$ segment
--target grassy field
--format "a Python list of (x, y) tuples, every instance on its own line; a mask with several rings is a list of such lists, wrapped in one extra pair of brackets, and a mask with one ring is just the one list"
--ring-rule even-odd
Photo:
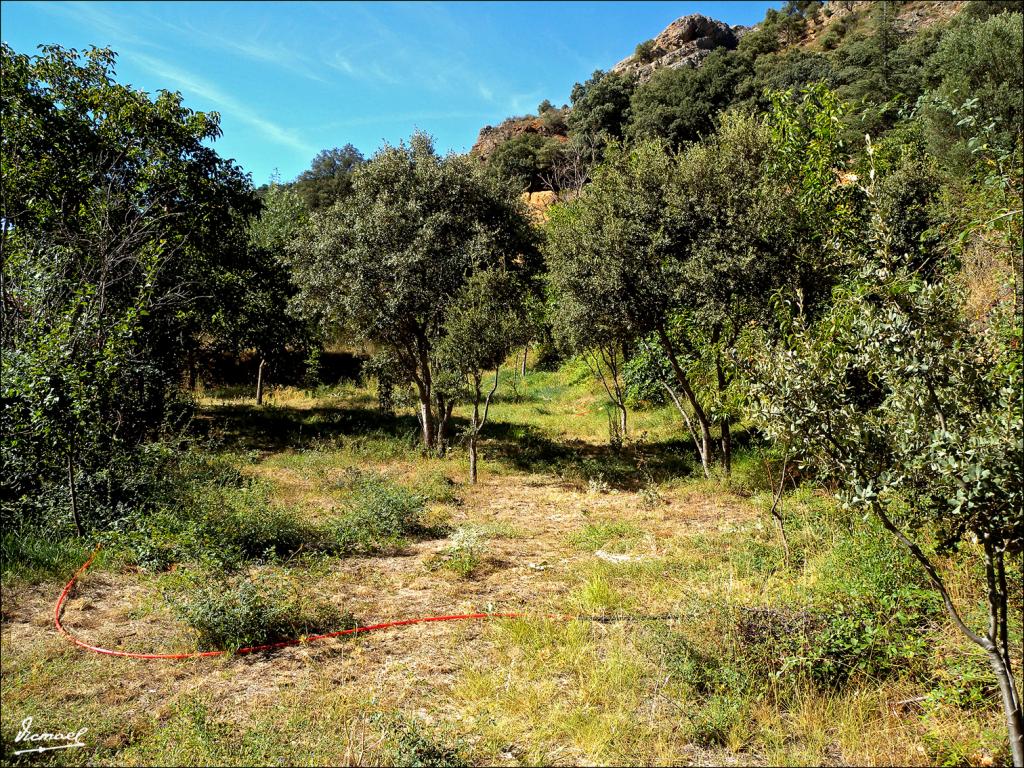
[[(2, 736), (5, 763), (100, 764), (778, 764), (993, 764), (1007, 759), (1005, 728), (984, 659), (952, 628), (917, 568), (871, 523), (846, 517), (826, 493), (805, 485), (788, 491), (783, 503), (791, 553), (788, 561), (768, 512), (771, 498), (764, 452), (742, 435), (733, 478), (704, 479), (669, 408), (632, 412), (631, 441), (618, 452), (609, 447), (606, 405), (592, 381), (571, 366), (558, 372), (534, 372), (503, 391), (484, 434), (480, 484), (470, 487), (464, 450), (458, 445), (442, 460), (419, 452), (411, 408), (394, 417), (377, 414), (373, 392), (353, 385), (315, 391), (274, 390), (258, 410), (246, 393), (206, 392), (194, 428), (197, 438), (188, 506), (169, 510), (145, 532), (113, 536), (66, 606), (65, 623), (84, 639), (104, 647), (163, 652), (243, 645), (254, 637), (296, 634), (416, 616), (469, 612), (524, 612), (524, 619), (424, 624), (253, 655), (182, 661), (116, 659), (79, 651), (53, 631), (52, 603), (89, 548), (43, 541), (25, 544), (17, 568), (5, 561), (2, 601)], [(86, 747), (15, 758), (14, 734), (30, 715), (37, 730), (67, 732), (86, 727)], [(969, 591), (978, 560), (969, 550), (941, 564), (967, 614), (982, 621), (982, 596)], [(1020, 568), (1011, 615), (1020, 648)], [(554, 621), (543, 614), (581, 614), (586, 620)]]

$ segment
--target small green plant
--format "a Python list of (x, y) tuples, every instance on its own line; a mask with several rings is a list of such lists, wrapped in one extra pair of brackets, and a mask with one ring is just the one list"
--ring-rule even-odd
[(414, 486), (415, 491), (426, 501), (447, 504), (457, 504), (461, 501), (457, 488), (457, 484), (440, 470), (433, 470), (418, 478)]
[(640, 43), (636, 46), (634, 54), (639, 61), (643, 63), (649, 63), (655, 59), (657, 55), (657, 47), (654, 39), (649, 39)]
[(393, 715), (378, 714), (371, 718), (381, 726), (384, 736), (384, 743), (388, 753), (388, 764), (420, 768), (428, 766), (443, 768), (461, 768), (470, 764), (463, 755), (465, 748), (461, 742), (442, 737), (438, 734), (432, 734), (416, 721), (397, 714)]
[(244, 647), (354, 627), (356, 623), (351, 614), (342, 612), (329, 603), (303, 595), (291, 574), (260, 574), (253, 577), (231, 577), (224, 574), (200, 573), (185, 581), (179, 589), (183, 594), (169, 594), (169, 602), (178, 616), (197, 632), (199, 648), (235, 650)]
[(479, 567), (486, 552), (486, 545), (482, 531), (476, 527), (464, 526), (457, 529), (451, 538), (450, 545), (443, 550), (428, 562), (428, 567), (432, 570), (440, 568), (453, 572), (463, 578), (470, 578)]

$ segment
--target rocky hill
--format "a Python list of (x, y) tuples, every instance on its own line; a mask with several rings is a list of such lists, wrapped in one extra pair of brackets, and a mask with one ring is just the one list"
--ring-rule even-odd
[[(718, 49), (734, 50), (744, 36), (761, 28), (767, 21), (752, 27), (732, 26), (699, 13), (680, 17), (653, 38), (637, 46), (636, 52), (614, 65), (610, 72), (634, 74), (639, 83), (645, 83), (658, 70), (667, 68), (699, 67), (712, 52)], [(831, 0), (811, 16), (799, 34), (791, 37), (783, 35), (780, 56), (793, 49), (822, 52), (830, 51), (843, 37), (867, 34), (871, 24), (870, 17), (879, 4), (873, 0)], [(564, 119), (554, 122), (535, 115), (512, 117), (495, 126), (484, 126), (470, 153), (486, 162), (500, 144), (522, 135), (531, 133), (563, 140), (567, 138), (565, 119), (569, 109), (558, 110)], [(893, 26), (898, 33), (909, 34), (936, 23), (946, 22), (962, 10), (966, 3), (962, 0), (935, 2), (928, 0), (910, 0), (891, 4)]]
[(481, 129), (476, 142), (471, 149), (471, 154), (486, 161), (499, 145), (519, 135), (532, 133), (561, 140), (567, 140), (567, 133), (563, 122), (553, 125), (537, 116), (530, 116), (508, 118), (497, 126), (486, 126)]
[(647, 81), (656, 70), (664, 68), (697, 67), (716, 48), (734, 49), (743, 33), (750, 29), (746, 27), (732, 27), (722, 22), (700, 14), (690, 14), (676, 20), (654, 38), (638, 47), (638, 52), (619, 62), (612, 68), (612, 72), (625, 72), (635, 74), (639, 82)]

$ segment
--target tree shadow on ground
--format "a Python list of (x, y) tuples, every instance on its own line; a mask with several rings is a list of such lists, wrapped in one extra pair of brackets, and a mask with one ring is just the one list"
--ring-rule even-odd
[(419, 430), (415, 416), (384, 414), (372, 409), (344, 407), (298, 408), (285, 406), (219, 405), (206, 408), (194, 419), (192, 431), (197, 437), (217, 442), (228, 448), (269, 452), (291, 449), (304, 449), (328, 442), (355, 437), (378, 437), (415, 448)]
[[(416, 416), (385, 414), (373, 409), (353, 407), (298, 408), (286, 406), (263, 406), (232, 404), (205, 408), (193, 421), (193, 433), (199, 438), (228, 449), (270, 452), (332, 446), (340, 448), (349, 443), (362, 444), (369, 440), (384, 443), (378, 449), (391, 455), (403, 452), (420, 453), (419, 426)], [(630, 443), (620, 447), (597, 445), (579, 440), (555, 440), (533, 425), (496, 421), (488, 424), (482, 436), (482, 449), (487, 458), (524, 473), (553, 475), (568, 484), (583, 488), (595, 483), (622, 490), (636, 490), (647, 485), (690, 474), (696, 466), (696, 456), (692, 443), (682, 438), (654, 443)], [(466, 419), (453, 416), (450, 431), (452, 445), (457, 445), (468, 424)]]
[(654, 443), (630, 443), (622, 446), (598, 445), (575, 439), (560, 441), (552, 439), (534, 426), (497, 421), (487, 426), (485, 451), (489, 458), (523, 472), (551, 474), (574, 486), (586, 487), (592, 483), (602, 484), (621, 490), (636, 490), (652, 482), (656, 483), (693, 472), (695, 455), (694, 447), (681, 439)]

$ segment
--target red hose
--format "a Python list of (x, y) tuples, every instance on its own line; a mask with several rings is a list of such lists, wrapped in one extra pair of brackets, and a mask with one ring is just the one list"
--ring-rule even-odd
[[(302, 638), (240, 648), (232, 653), (245, 654), (303, 644), (309, 642), (379, 630), (422, 623), (464, 620), (477, 620), (499, 618), (519, 618), (526, 615), (522, 613), (475, 613), (469, 614), (431, 616), (400, 620), (352, 628), (324, 634), (312, 635)], [(62, 624), (61, 617), (65, 601), (81, 574), (85, 572), (92, 563), (100, 548), (99, 545), (89, 558), (76, 572), (64, 588), (55, 606), (54, 621), (57, 630), (75, 645), (87, 651), (106, 655), (140, 659), (157, 659), (176, 660), (227, 655), (233, 652), (225, 650), (220, 650), (173, 654), (169, 653), (141, 653), (108, 649), (87, 644), (70, 633)], [(548, 615), (544, 617), (567, 620), (575, 618), (571, 616)]]

